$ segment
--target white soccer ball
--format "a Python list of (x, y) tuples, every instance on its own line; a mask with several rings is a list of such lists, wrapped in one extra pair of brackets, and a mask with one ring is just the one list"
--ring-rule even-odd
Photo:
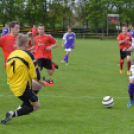
[(103, 106), (108, 107), (108, 108), (112, 107), (114, 103), (114, 99), (110, 96), (105, 96), (102, 101)]

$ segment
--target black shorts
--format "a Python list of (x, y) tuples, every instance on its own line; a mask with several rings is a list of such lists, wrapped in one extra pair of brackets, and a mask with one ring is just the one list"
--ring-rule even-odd
[(127, 56), (131, 56), (131, 52), (129, 51), (122, 51), (122, 49), (120, 49), (120, 58), (123, 59), (127, 57)]
[(41, 68), (42, 71), (43, 67), (49, 70), (52, 70), (52, 63), (50, 59), (38, 58), (40, 59), (37, 59), (38, 66)]
[(32, 87), (31, 89), (28, 81), (25, 91), (22, 96), (19, 96), (19, 100), (20, 99), (25, 103), (28, 105), (32, 105), (37, 102), (38, 102), (38, 98), (32, 91)]

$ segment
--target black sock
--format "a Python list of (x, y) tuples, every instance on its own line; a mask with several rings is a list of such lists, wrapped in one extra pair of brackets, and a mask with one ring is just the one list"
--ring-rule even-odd
[(26, 105), (20, 109), (16, 111), (14, 111), (13, 117), (19, 116), (26, 115), (32, 112), (33, 110), (33, 106), (31, 105)]
[(24, 107), (25, 105), (24, 101), (21, 105), (21, 107)]

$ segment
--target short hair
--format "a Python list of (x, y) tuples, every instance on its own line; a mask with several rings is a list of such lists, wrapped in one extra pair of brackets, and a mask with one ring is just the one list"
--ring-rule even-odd
[(121, 27), (123, 28), (123, 27), (127, 28), (129, 27), (125, 25)]
[(42, 24), (39, 24), (38, 27), (41, 26), (45, 28), (46, 27)]
[(17, 47), (25, 46), (23, 45), (26, 43), (28, 43), (28, 36), (25, 34), (19, 34), (16, 40)]
[(9, 23), (9, 27), (10, 29), (15, 27), (16, 24), (19, 25), (21, 24), (17, 21), (12, 21)]
[(70, 26), (66, 27), (69, 28), (73, 28)]

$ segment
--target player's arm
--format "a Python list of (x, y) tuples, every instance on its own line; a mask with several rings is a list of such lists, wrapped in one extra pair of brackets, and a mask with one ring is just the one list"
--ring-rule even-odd
[(63, 49), (64, 47), (65, 39), (64, 41), (63, 39), (62, 44)]
[(75, 39), (74, 41), (74, 49), (75, 47)]
[(47, 47), (46, 50), (48, 50), (48, 51), (52, 49), (57, 47), (58, 46), (57, 42), (54, 38), (50, 36), (49, 38), (49, 42), (53, 45)]
[(32, 32), (27, 32), (27, 34), (31, 39), (31, 45), (34, 46), (34, 37)]
[(127, 39), (122, 40), (121, 41), (119, 37), (118, 42), (120, 44), (126, 43), (125, 42), (130, 39), (130, 37), (125, 38)]
[(124, 51), (134, 51), (134, 45), (133, 45), (128, 48), (125, 47), (123, 50)]
[(130, 34), (130, 41), (132, 44), (132, 38)]
[(56, 43), (51, 45), (51, 49), (56, 48), (58, 45), (56, 40)]
[(34, 37), (32, 33), (31, 36), (31, 45), (34, 46)]
[(29, 48), (28, 47), (27, 51), (31, 51), (30, 52), (35, 50), (35, 46), (33, 46)]
[(66, 42), (66, 37), (67, 33), (66, 32), (63, 36), (62, 46), (64, 49), (65, 40)]

